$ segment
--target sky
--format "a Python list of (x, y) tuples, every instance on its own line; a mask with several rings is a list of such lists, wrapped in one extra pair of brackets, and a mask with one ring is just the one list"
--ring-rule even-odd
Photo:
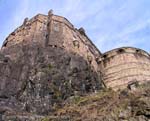
[(101, 52), (105, 52), (115, 48), (126, 46), (138, 47), (147, 51), (150, 52), (150, 47), (149, 43), (150, 39), (150, 0), (0, 0), (0, 46), (9, 34), (23, 23), (24, 18), (29, 17), (27, 18), (31, 18), (39, 13), (47, 14), (50, 9), (53, 9), (54, 14), (64, 16), (77, 28), (83, 27), (85, 30), (88, 36), (98, 48)]

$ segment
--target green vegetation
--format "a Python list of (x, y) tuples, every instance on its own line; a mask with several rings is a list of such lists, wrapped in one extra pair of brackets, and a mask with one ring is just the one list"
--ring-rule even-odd
[(48, 65), (43, 68), (42, 67), (42, 72), (49, 73), (52, 71), (53, 67), (51, 64), (48, 64)]
[(89, 94), (86, 96), (75, 96), (71, 98), (68, 100), (63, 108), (57, 110), (57, 114), (58, 116), (62, 116), (67, 115), (72, 116), (72, 119), (76, 121), (76, 119), (83, 120), (81, 117), (88, 118), (86, 119), (92, 120), (95, 118), (101, 120), (101, 118), (106, 120), (112, 119), (116, 121), (118, 121), (122, 119), (131, 120), (134, 118), (136, 119), (139, 115), (143, 115), (146, 116), (150, 114), (150, 110), (149, 112), (150, 107), (148, 107), (150, 103), (150, 100), (147, 95), (149, 94), (148, 89), (150, 92), (150, 85), (145, 84), (137, 87), (137, 90), (132, 91), (127, 89), (115, 92), (114, 91), (110, 89), (106, 89), (102, 91), (100, 91), (96, 93)]
[(48, 69), (51, 70), (52, 69), (52, 65), (50, 64), (48, 64)]
[(42, 121), (50, 121), (48, 117), (46, 117), (41, 120)]

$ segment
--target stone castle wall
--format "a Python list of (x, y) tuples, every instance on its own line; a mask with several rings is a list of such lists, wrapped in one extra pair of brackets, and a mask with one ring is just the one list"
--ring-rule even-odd
[(92, 66), (95, 71), (99, 70), (98, 69), (98, 66), (96, 60), (101, 54), (99, 51), (91, 41), (86, 35), (84, 29), (82, 28), (78, 30), (79, 29), (74, 28), (74, 26), (65, 18), (60, 16), (54, 15), (53, 15), (51, 11), (48, 14), (48, 16), (46, 15), (39, 14), (29, 20), (26, 18), (23, 23), (23, 25), (22, 25), (9, 35), (4, 42), (2, 48), (3, 49), (6, 47), (12, 46), (23, 42), (24, 44), (32, 42), (38, 43), (44, 47), (48, 46), (55, 47), (53, 48), (58, 47), (63, 48), (68, 51), (73, 52), (83, 57)]
[(148, 81), (150, 81), (150, 55), (146, 52), (142, 50), (135, 48), (127, 47), (123, 47), (125, 48), (120, 48), (104, 53), (102, 58), (99, 61), (99, 65), (101, 70), (101, 74), (104, 82), (107, 87), (110, 87), (116, 90), (119, 89), (126, 88), (130, 83), (135, 82), (144, 83)]
[(65, 18), (59, 16), (53, 15), (50, 20), (51, 20), (48, 28), (50, 28), (49, 31), (49, 37), (48, 44), (46, 45), (65, 48), (68, 51), (74, 52), (74, 53), (79, 55), (83, 57), (84, 57), (85, 60), (87, 60), (87, 62), (91, 64), (96, 71), (98, 70), (98, 66), (96, 60), (96, 58), (100, 56), (101, 54), (95, 46), (93, 46), (93, 44), (86, 35), (83, 29), (82, 28), (78, 30), (79, 29), (74, 28), (74, 26)]
[(46, 28), (47, 22), (47, 17), (43, 15), (39, 14), (38, 15), (34, 17), (30, 20), (27, 19), (29, 18), (26, 18), (21, 26), (19, 27), (7, 37), (3, 44), (2, 49), (6, 47), (7, 45), (7, 47), (12, 46), (16, 44), (19, 44), (21, 42), (27, 43), (32, 41), (33, 42), (43, 42), (40, 40), (45, 40), (45, 38), (47, 27)]

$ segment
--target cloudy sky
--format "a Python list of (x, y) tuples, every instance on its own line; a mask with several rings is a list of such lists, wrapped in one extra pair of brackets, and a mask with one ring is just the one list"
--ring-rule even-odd
[(8, 35), (11, 32), (17, 27), (21, 25), (25, 17), (31, 18), (38, 13), (48, 14), (46, 13), (52, 8), (55, 14), (63, 16), (69, 19), (71, 23), (73, 23), (77, 28), (82, 27), (85, 29), (87, 34), (96, 45), (102, 52), (105, 52), (112, 49), (117, 47), (128, 46), (138, 47), (147, 51), (150, 52), (150, 0), (0, 0), (0, 46), (4, 40)]

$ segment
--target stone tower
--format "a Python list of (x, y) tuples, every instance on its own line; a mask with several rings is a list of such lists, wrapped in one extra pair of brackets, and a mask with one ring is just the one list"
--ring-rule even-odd
[(147, 83), (145, 82), (150, 82), (150, 54), (145, 51), (137, 48), (129, 47), (121, 47), (123, 48), (118, 48), (107, 52), (102, 55), (103, 56), (99, 58), (99, 66), (101, 74), (102, 79), (103, 77), (103, 82), (105, 83), (106, 87), (110, 87), (115, 90), (122, 89), (126, 88), (133, 84), (137, 85), (138, 84)]

